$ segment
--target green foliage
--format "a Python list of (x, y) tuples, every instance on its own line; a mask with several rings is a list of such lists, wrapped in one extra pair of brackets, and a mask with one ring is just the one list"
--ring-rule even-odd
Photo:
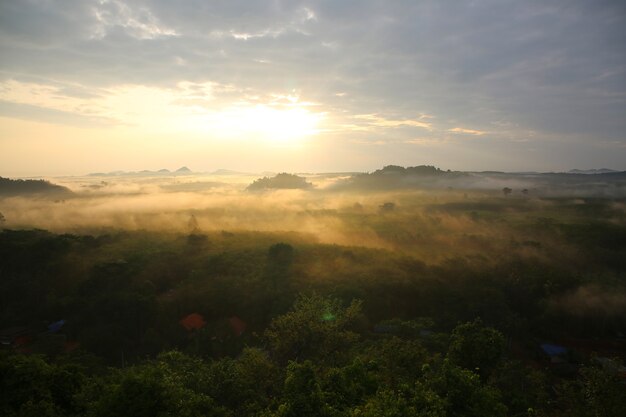
[(288, 288), (290, 284), (289, 281), (290, 270), (292, 266), (294, 258), (294, 248), (289, 244), (282, 242), (269, 246), (266, 272), (266, 276), (271, 282), (275, 291), (279, 289), (279, 287)]
[(449, 360), (445, 360), (439, 368), (430, 368), (426, 377), (428, 386), (444, 400), (446, 416), (453, 417), (504, 417), (507, 413), (507, 408), (501, 401), (500, 393), (493, 387), (482, 385), (478, 375), (468, 370), (459, 367), (453, 364)]
[(477, 319), (472, 322), (459, 325), (453, 330), (447, 356), (451, 362), (464, 368), (475, 372), (486, 379), (498, 365), (502, 358), (505, 347), (505, 340), (502, 334), (493, 328), (484, 327), (480, 319)]
[(315, 373), (315, 370), (311, 361), (306, 361), (302, 363), (292, 362), (289, 363), (283, 389), (283, 401), (279, 406), (275, 416), (279, 417), (320, 417), (331, 416), (331, 411), (324, 401), (321, 389)]
[(353, 417), (446, 417), (444, 401), (435, 393), (420, 383), (416, 383), (412, 388), (407, 385), (401, 387), (397, 390), (381, 389), (362, 406), (354, 408), (349, 416)]
[(313, 293), (313, 294), (300, 296), (295, 303), (292, 311), (273, 320), (265, 333), (269, 348), (274, 358), (281, 362), (289, 360), (300, 360), (316, 358), (324, 358), (329, 361), (344, 353), (359, 339), (359, 335), (352, 330), (361, 317), (361, 302), (353, 301), (347, 308), (343, 307), (341, 301), (335, 298), (326, 297)]
[(190, 357), (175, 351), (160, 354), (157, 360), (112, 372), (109, 376), (100, 382), (101, 392), (91, 392), (91, 402), (88, 409), (96, 416), (116, 416), (120, 415), (135, 416), (213, 416), (218, 417), (231, 415), (229, 411), (218, 404), (210, 395), (210, 371), (206, 363), (199, 359)]
[(568, 415), (576, 417), (618, 417), (626, 415), (626, 399), (623, 382), (614, 370), (590, 366), (580, 368), (578, 380), (564, 382), (559, 388), (559, 399), (560, 405)]
[[(606, 199), (575, 201), (570, 199), (502, 198), (497, 189), (489, 196), (455, 196), (455, 192), (382, 194), (365, 198), (348, 195), (347, 207), (308, 209), (297, 215), (338, 225), (335, 231), (349, 242), (380, 248), (318, 244), (307, 234), (233, 231), (196, 235), (143, 232), (114, 232), (91, 236), (56, 234), (39, 230), (0, 231), (0, 315), (3, 349), (12, 353), (0, 355), (0, 415), (52, 415), (165, 415), (268, 416), (313, 415), (338, 417), (399, 415), (460, 416), (624, 416), (623, 383), (614, 370), (568, 364), (568, 381), (555, 368), (536, 365), (538, 343), (576, 338), (596, 349), (617, 345), (615, 333), (624, 329), (623, 303), (624, 289), (623, 201)], [(383, 183), (391, 178), (430, 176), (426, 169), (416, 173), (391, 167), (374, 176)], [(203, 316), (206, 326), (189, 332), (179, 322), (193, 312)], [(382, 213), (377, 208), (386, 201), (397, 202), (396, 210)], [(67, 323), (54, 334), (46, 326), (63, 318)], [(246, 323), (244, 333), (232, 328), (232, 316)], [(577, 351), (572, 357), (586, 364), (586, 354)], [(442, 180), (456, 173), (436, 173)]]
[(548, 383), (546, 375), (539, 371), (523, 365), (520, 361), (504, 361), (500, 365), (493, 373), (489, 383), (503, 393), (502, 400), (509, 410), (509, 415), (514, 415), (525, 416), (529, 409), (539, 410), (547, 407), (550, 399), (548, 393)]
[(393, 388), (403, 384), (410, 384), (422, 375), (422, 370), (423, 364), (427, 362), (429, 357), (428, 353), (418, 340), (404, 340), (393, 336), (379, 340), (365, 348), (361, 356), (377, 366), (377, 376), (385, 386)]
[(376, 364), (371, 362), (366, 363), (358, 357), (351, 363), (339, 368), (334, 367), (325, 371), (320, 382), (324, 397), (325, 402), (334, 410), (341, 412), (346, 412), (353, 407), (363, 403), (364, 400), (375, 393), (380, 383)]
[(41, 356), (6, 355), (2, 354), (0, 358), (0, 414), (8, 416), (59, 416), (77, 413), (80, 409), (79, 402), (76, 397), (85, 381), (85, 377), (76, 365), (56, 365), (47, 363)]

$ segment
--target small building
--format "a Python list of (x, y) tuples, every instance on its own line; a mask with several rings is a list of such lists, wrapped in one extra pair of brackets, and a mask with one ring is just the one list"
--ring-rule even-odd
[(206, 321), (204, 320), (203, 316), (197, 313), (192, 313), (180, 320), (179, 323), (188, 331), (198, 330), (202, 328), (206, 325)]
[(550, 362), (554, 364), (561, 363), (566, 363), (568, 362), (567, 358), (568, 350), (566, 347), (553, 344), (545, 343), (540, 345), (542, 352), (549, 358)]
[(24, 344), (24, 341), (29, 340), (32, 334), (32, 330), (27, 327), (11, 327), (0, 330), (0, 344), (6, 346), (14, 346), (20, 344)]
[(247, 324), (240, 318), (236, 316), (233, 316), (229, 318), (229, 324), (233, 332), (236, 336), (241, 336), (245, 331), (247, 327)]

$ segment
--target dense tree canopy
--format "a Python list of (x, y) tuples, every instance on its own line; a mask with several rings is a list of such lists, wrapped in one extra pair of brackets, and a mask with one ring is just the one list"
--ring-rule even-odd
[[(584, 205), (566, 200), (535, 202), (530, 198), (498, 196), (488, 200), (433, 204), (419, 216), (407, 210), (407, 199), (400, 202), (393, 211), (379, 212), (381, 200), (368, 209), (352, 207), (332, 214), (359, 229), (366, 223), (391, 249), (321, 244), (304, 234), (192, 230), (191, 234), (113, 231), (90, 234), (57, 234), (41, 230), (3, 230), (0, 235), (0, 416), (41, 416), (322, 416), (343, 417), (394, 416), (625, 416), (623, 350), (626, 241), (616, 202), (590, 201)], [(451, 248), (445, 258), (438, 257), (442, 248)], [(608, 213), (613, 213), (611, 222), (601, 220)], [(403, 251), (402, 247), (419, 248), (415, 252)], [(196, 325), (185, 326), (190, 316)]]

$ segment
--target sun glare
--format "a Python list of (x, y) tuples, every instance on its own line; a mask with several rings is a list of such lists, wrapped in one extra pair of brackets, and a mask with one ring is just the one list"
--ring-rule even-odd
[(212, 128), (229, 136), (240, 136), (260, 139), (275, 144), (296, 144), (305, 138), (318, 133), (318, 125), (323, 116), (319, 113), (313, 113), (301, 107), (292, 107), (285, 109), (280, 109), (265, 105), (258, 105), (249, 107), (237, 107), (215, 114), (212, 118)]

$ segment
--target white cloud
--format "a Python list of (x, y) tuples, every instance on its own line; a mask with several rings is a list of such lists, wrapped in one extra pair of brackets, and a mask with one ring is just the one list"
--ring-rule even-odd
[(363, 121), (366, 126), (386, 128), (409, 127), (413, 127), (422, 128), (428, 130), (432, 130), (433, 128), (432, 124), (418, 119), (404, 119), (400, 120), (394, 119), (390, 119), (374, 114), (360, 114), (353, 117), (359, 121)]
[(455, 128), (448, 129), (448, 131), (453, 133), (460, 134), (464, 134), (476, 136), (480, 136), (485, 134), (488, 132), (484, 131), (478, 130), (459, 127), (455, 127)]
[(139, 39), (153, 39), (161, 37), (174, 36), (179, 35), (175, 30), (164, 25), (146, 8), (133, 8), (126, 2), (115, 0), (99, 0), (93, 8), (93, 13), (97, 22), (93, 30), (93, 39), (100, 39), (105, 37), (111, 28), (121, 27), (128, 31), (129, 34)]

